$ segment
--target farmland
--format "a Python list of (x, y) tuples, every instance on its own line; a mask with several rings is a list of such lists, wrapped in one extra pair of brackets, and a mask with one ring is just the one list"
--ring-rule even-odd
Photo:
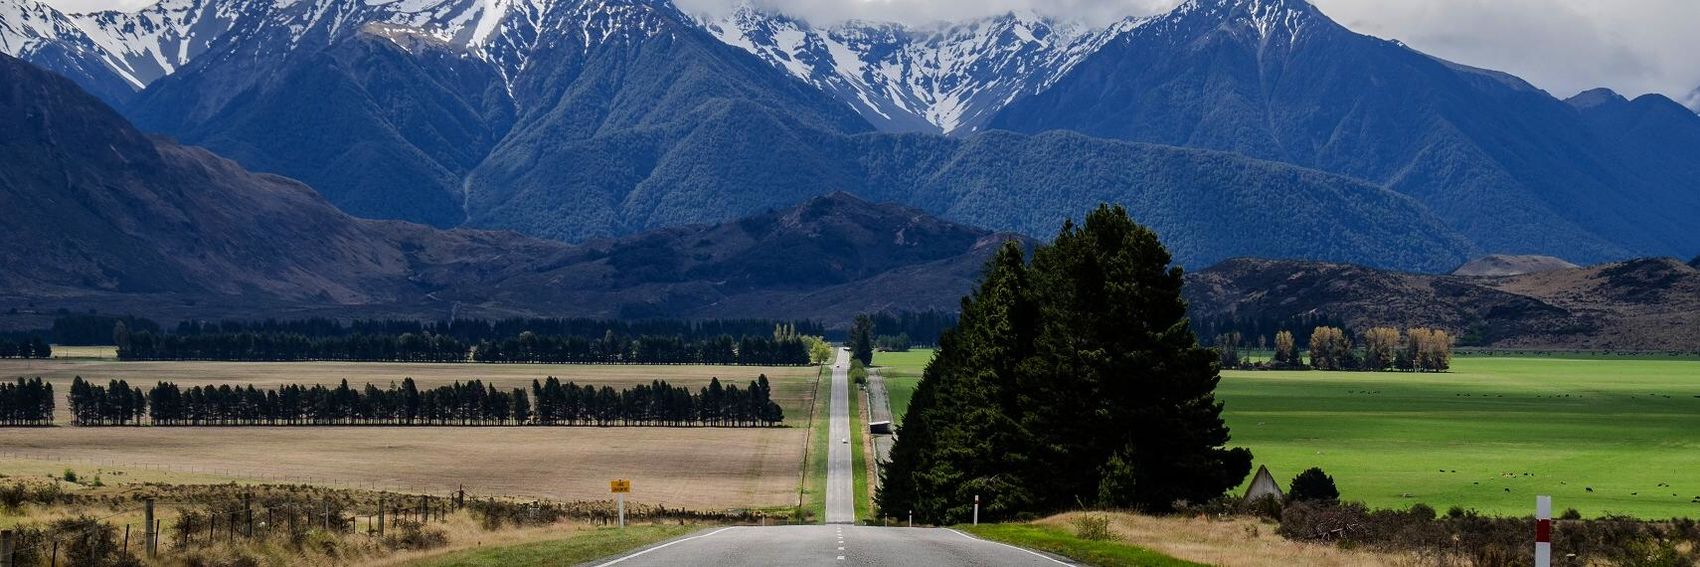
[(881, 367), (880, 372), (884, 379), (890, 401), (893, 420), (897, 425), (901, 425), (904, 413), (915, 390), (919, 383), (922, 371), (933, 356), (933, 349), (913, 349), (907, 352), (876, 352), (874, 360), (875, 365)]
[[(1457, 505), (1491, 514), (1529, 514), (1535, 494), (1551, 494), (1558, 509), (1576, 508), (1586, 516), (1620, 513), (1644, 517), (1700, 516), (1700, 481), (1692, 473), (1700, 464), (1700, 362), (1668, 358), (1505, 356), (1456, 358), (1453, 372), (1438, 374), (1226, 371), (1218, 391), (1236, 446), (1245, 446), (1284, 483), (1306, 467), (1319, 466), (1334, 476), (1344, 497), (1379, 507), (1403, 508), (1419, 502), (1444, 510)], [(930, 351), (879, 354), (876, 363), (884, 366), (896, 416), (907, 407), (902, 383), (889, 377), (917, 376)]]
[[(787, 411), (787, 428), (632, 427), (202, 427), (188, 428), (110, 427), (0, 428), (0, 474), (53, 472), (69, 467), (87, 474), (99, 469), (125, 471), (128, 476), (181, 482), (236, 481), (287, 482), (442, 493), (464, 485), (470, 493), (572, 500), (606, 498), (608, 479), (620, 476), (634, 481), (633, 501), (694, 509), (794, 507), (817, 368), (759, 367), (332, 363), (122, 362), (90, 360), (0, 361), (0, 376), (43, 376), (62, 397), (74, 375), (96, 380), (123, 379), (146, 388), (163, 379), (185, 386), (204, 384), (254, 384), (262, 389), (288, 383), (386, 384), (412, 376), (422, 387), (478, 378), (502, 388), (529, 387), (531, 380), (550, 375), (584, 384), (631, 386), (657, 379), (697, 388), (713, 377), (743, 383), (764, 372), (773, 381), (774, 398)], [(61, 424), (70, 420), (61, 399)]]
[(1558, 509), (1575, 508), (1588, 516), (1619, 512), (1645, 517), (1700, 516), (1700, 481), (1693, 474), (1700, 461), (1700, 363), (1676, 360), (1592, 360), (1553, 358), (1458, 358), (1453, 372), (1442, 374), (1278, 372), (1226, 372), (1218, 392), (1237, 445), (1246, 446), (1284, 482), (1305, 467), (1319, 466), (1334, 476), (1343, 495), (1379, 507), (1405, 507), (1420, 501), (1443, 510), (1455, 505), (1491, 513), (1529, 514), (1535, 494), (1551, 494)]

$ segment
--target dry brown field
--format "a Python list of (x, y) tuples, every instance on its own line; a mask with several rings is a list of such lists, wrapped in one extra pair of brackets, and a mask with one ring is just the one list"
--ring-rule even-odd
[[(71, 468), (86, 476), (99, 470), (118, 471), (122, 477), (177, 482), (282, 482), (444, 494), (464, 485), (469, 494), (573, 500), (607, 499), (609, 479), (633, 480), (632, 502), (698, 509), (796, 506), (808, 423), (818, 368), (651, 366), (322, 363), (134, 362), (80, 360), (0, 361), (0, 377), (39, 376), (50, 380), (62, 397), (74, 376), (100, 381), (123, 379), (146, 388), (163, 379), (181, 384), (252, 384), (263, 389), (287, 383), (335, 383), (345, 378), (357, 387), (369, 382), (381, 386), (411, 376), (423, 387), (478, 378), (501, 387), (524, 387), (544, 376), (618, 388), (663, 379), (676, 384), (705, 385), (713, 376), (743, 384), (765, 372), (774, 383), (774, 398), (787, 410), (787, 428), (408, 427), (93, 427), (0, 428), (0, 474), (46, 474)], [(69, 422), (66, 402), (60, 401), (60, 422)]]

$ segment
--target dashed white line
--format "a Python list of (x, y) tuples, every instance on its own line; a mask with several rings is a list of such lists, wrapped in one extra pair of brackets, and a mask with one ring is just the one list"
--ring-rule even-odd
[(664, 548), (680, 543), (697, 539), (708, 537), (735, 528), (731, 527), (727, 527), (706, 534), (679, 539), (649, 548), (608, 562), (597, 565), (596, 567), (605, 567), (617, 564), (630, 559)]
[(950, 528), (943, 528), (968, 540), (995, 544), (1024, 552), (1059, 565), (1069, 565), (1069, 564), (1031, 550), (999, 542), (974, 537)]

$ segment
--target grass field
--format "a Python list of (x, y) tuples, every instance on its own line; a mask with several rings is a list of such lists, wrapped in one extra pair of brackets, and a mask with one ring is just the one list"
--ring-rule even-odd
[(1317, 465), (1334, 476), (1344, 497), (1383, 507), (1405, 507), (1420, 501), (1442, 510), (1454, 505), (1516, 516), (1531, 513), (1535, 494), (1551, 494), (1558, 509), (1575, 508), (1589, 516), (1620, 512), (1644, 517), (1699, 516), (1700, 471), (1700, 363), (1671, 360), (1596, 360), (1551, 358), (1474, 357), (1456, 360), (1454, 372), (1441, 374), (1278, 372), (1226, 372), (1218, 392), (1237, 446), (1246, 446), (1284, 482), (1304, 468)]
[(922, 371), (933, 356), (933, 349), (913, 349), (907, 352), (875, 352), (874, 362), (885, 382), (894, 423), (901, 426), (903, 417), (915, 390), (919, 383)]
[(820, 370), (820, 375), (816, 383), (815, 404), (807, 440), (808, 446), (800, 497), (804, 509), (818, 520), (825, 520), (825, 489), (827, 465), (827, 456), (829, 448), (830, 370), (823, 366)]
[[(1334, 476), (1344, 497), (1380, 507), (1402, 508), (1420, 502), (1443, 510), (1455, 505), (1492, 513), (1519, 515), (1531, 513), (1535, 494), (1551, 494), (1558, 509), (1575, 508), (1590, 517), (1614, 512), (1645, 517), (1699, 516), (1700, 471), (1700, 362), (1665, 356), (1495, 356), (1457, 357), (1453, 372), (1440, 374), (1227, 371), (1218, 390), (1236, 446), (1252, 448), (1258, 464), (1268, 465), (1283, 485), (1304, 468), (1319, 466)], [(917, 375), (931, 352), (876, 353), (876, 363), (884, 365), (894, 413), (901, 416), (909, 398), (890, 377)]]
[[(86, 360), (0, 361), (0, 376), (43, 376), (64, 396), (74, 375), (101, 381), (118, 378), (145, 388), (162, 379), (181, 384), (253, 384), (264, 388), (286, 383), (387, 383), (411, 376), (423, 386), (479, 378), (503, 387), (529, 387), (531, 380), (550, 375), (583, 383), (621, 387), (662, 379), (681, 385), (704, 386), (711, 377), (745, 382), (764, 372), (773, 380), (774, 397), (786, 410), (788, 428), (390, 427), (0, 428), (0, 475), (44, 469), (134, 469), (137, 474), (172, 482), (275, 481), (443, 493), (465, 484), (469, 493), (573, 500), (607, 498), (607, 480), (628, 477), (634, 484), (633, 502), (699, 509), (794, 507), (818, 368), (764, 367), (319, 363), (125, 362)], [(60, 401), (60, 422), (69, 422), (68, 403)]]

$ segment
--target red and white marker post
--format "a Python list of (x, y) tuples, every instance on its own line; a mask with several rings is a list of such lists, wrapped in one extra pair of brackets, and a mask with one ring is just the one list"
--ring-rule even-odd
[(1551, 567), (1551, 547), (1552, 509), (1550, 496), (1537, 496), (1536, 509), (1536, 533), (1535, 556), (1535, 567)]

